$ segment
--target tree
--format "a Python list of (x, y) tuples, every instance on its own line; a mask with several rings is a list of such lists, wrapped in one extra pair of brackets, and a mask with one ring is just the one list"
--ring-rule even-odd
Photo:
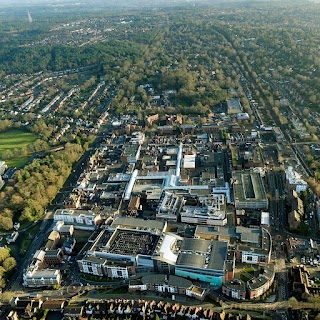
[[(1, 247), (0, 248), (0, 264), (4, 263), (2, 262), (4, 261), (8, 258), (10, 257), (10, 250), (9, 248)], [(0, 268), (0, 274), (1, 276), (1, 272), (2, 270), (0, 266)]]
[(0, 229), (7, 230), (11, 230), (13, 227), (13, 222), (11, 217), (6, 217), (0, 216)]
[(2, 265), (6, 272), (10, 272), (12, 270), (16, 267), (16, 261), (14, 257), (9, 257), (4, 260)]
[(310, 153), (310, 147), (308, 145), (304, 145), (303, 148), (304, 153), (306, 154)]
[(3, 288), (1, 289), (5, 288), (6, 284), (5, 279), (1, 277), (0, 278), (0, 288)]

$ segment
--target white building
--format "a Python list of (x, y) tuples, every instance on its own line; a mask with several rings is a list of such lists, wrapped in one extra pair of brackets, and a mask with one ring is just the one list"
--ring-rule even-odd
[(222, 194), (213, 194), (211, 199), (206, 199), (208, 200), (203, 203), (199, 206), (185, 206), (185, 209), (180, 213), (181, 217), (181, 222), (186, 223), (199, 224), (219, 226), (223, 226), (227, 224), (226, 205), (225, 196)]
[(287, 186), (289, 190), (294, 190), (298, 193), (300, 193), (302, 191), (306, 191), (308, 186), (307, 182), (302, 179), (300, 174), (294, 170), (292, 166), (290, 166), (285, 170)]
[(3, 175), (7, 168), (7, 166), (4, 161), (0, 161), (0, 175)]
[(47, 269), (43, 269), (39, 270), (36, 268), (28, 268), (26, 272), (23, 275), (23, 283), (25, 287), (50, 287), (61, 284), (61, 274), (60, 270)]
[(110, 278), (115, 278), (128, 279), (132, 274), (132, 269), (133, 263), (128, 262), (124, 263), (118, 262), (117, 264), (102, 257), (97, 257), (93, 255), (87, 255), (82, 259), (77, 261), (78, 263), (79, 269), (81, 272), (98, 276), (106, 276)]
[(261, 214), (261, 226), (269, 228), (270, 226), (270, 216), (269, 212), (262, 211)]
[(164, 191), (160, 200), (160, 202), (157, 209), (156, 216), (157, 219), (161, 219), (173, 221), (177, 221), (177, 219), (180, 213), (181, 209), (185, 203), (185, 201), (183, 197), (175, 194), (175, 193), (167, 191)]
[(133, 132), (130, 141), (131, 144), (137, 144), (142, 145), (145, 140), (145, 134), (142, 132)]
[(130, 269), (126, 268), (128, 267), (123, 267), (119, 265), (115, 265), (113, 266), (107, 265), (106, 268), (106, 273), (109, 278), (115, 278), (128, 279), (131, 274), (129, 271)]
[(69, 224), (73, 224), (74, 225), (76, 229), (93, 229), (100, 223), (102, 219), (100, 214), (97, 214), (91, 211), (78, 210), (64, 209), (57, 209), (54, 214), (54, 221), (63, 221)]
[(5, 183), (0, 175), (0, 190), (1, 190)]
[(186, 169), (195, 169), (196, 167), (196, 155), (194, 154), (190, 154), (192, 155), (185, 155), (183, 159), (183, 168)]
[(238, 113), (236, 117), (238, 120), (249, 120), (250, 118), (249, 114), (247, 113)]

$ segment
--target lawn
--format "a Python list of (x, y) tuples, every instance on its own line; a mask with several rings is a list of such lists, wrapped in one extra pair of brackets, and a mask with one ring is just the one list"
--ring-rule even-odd
[[(0, 132), (0, 157), (5, 150), (10, 150), (12, 151), (16, 149), (20, 150), (28, 145), (32, 144), (37, 139), (36, 135), (30, 132), (24, 130), (18, 129), (12, 129), (5, 132)], [(20, 156), (15, 156), (10, 159), (5, 160), (7, 165), (10, 167), (16, 167), (18, 168), (23, 166), (27, 162), (31, 155), (23, 156), (25, 155), (18, 155)]]
[(26, 231), (21, 240), (19, 245), (19, 249), (20, 249), (19, 253), (21, 257), (25, 257), (24, 256), (35, 236), (39, 230), (40, 226), (40, 223), (36, 224), (34, 224), (31, 228)]
[(255, 270), (251, 267), (248, 267), (243, 269), (240, 275), (240, 279), (245, 282), (249, 281), (250, 280), (254, 277)]

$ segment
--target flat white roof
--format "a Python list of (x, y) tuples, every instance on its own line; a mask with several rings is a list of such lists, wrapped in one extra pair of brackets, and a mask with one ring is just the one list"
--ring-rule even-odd
[(195, 164), (196, 159), (196, 155), (194, 154), (190, 155), (185, 155), (184, 157), (183, 164), (183, 168), (188, 169), (195, 169), (196, 162)]
[(163, 259), (165, 259), (173, 263), (176, 263), (178, 257), (178, 253), (174, 253), (172, 250), (174, 246), (176, 241), (177, 241), (177, 237), (175, 235), (165, 234), (160, 247), (157, 251), (158, 253), (162, 254)]
[(270, 216), (269, 212), (264, 212), (263, 210), (261, 213), (261, 225), (271, 226), (270, 225)]

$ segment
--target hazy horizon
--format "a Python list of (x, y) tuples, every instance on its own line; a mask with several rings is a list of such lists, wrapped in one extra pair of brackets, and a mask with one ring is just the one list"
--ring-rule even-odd
[[(267, 0), (155, 0), (151, 2), (148, 0), (124, 0), (120, 1), (114, 0), (2, 0), (0, 5), (15, 5), (17, 4), (26, 6), (29, 5), (51, 5), (62, 6), (66, 4), (81, 5), (87, 5), (102, 4), (107, 5), (109, 4), (122, 6), (125, 5), (140, 5), (138, 4), (148, 5), (152, 6), (161, 4), (161, 5), (177, 3), (201, 4), (202, 3), (211, 4), (215, 3), (232, 2), (270, 2), (270, 0), (266, 1)], [(307, 1), (312, 2), (319, 2), (320, 0), (288, 0), (284, 2), (302, 3)], [(281, 2), (278, 0), (271, 0), (277, 2)]]

